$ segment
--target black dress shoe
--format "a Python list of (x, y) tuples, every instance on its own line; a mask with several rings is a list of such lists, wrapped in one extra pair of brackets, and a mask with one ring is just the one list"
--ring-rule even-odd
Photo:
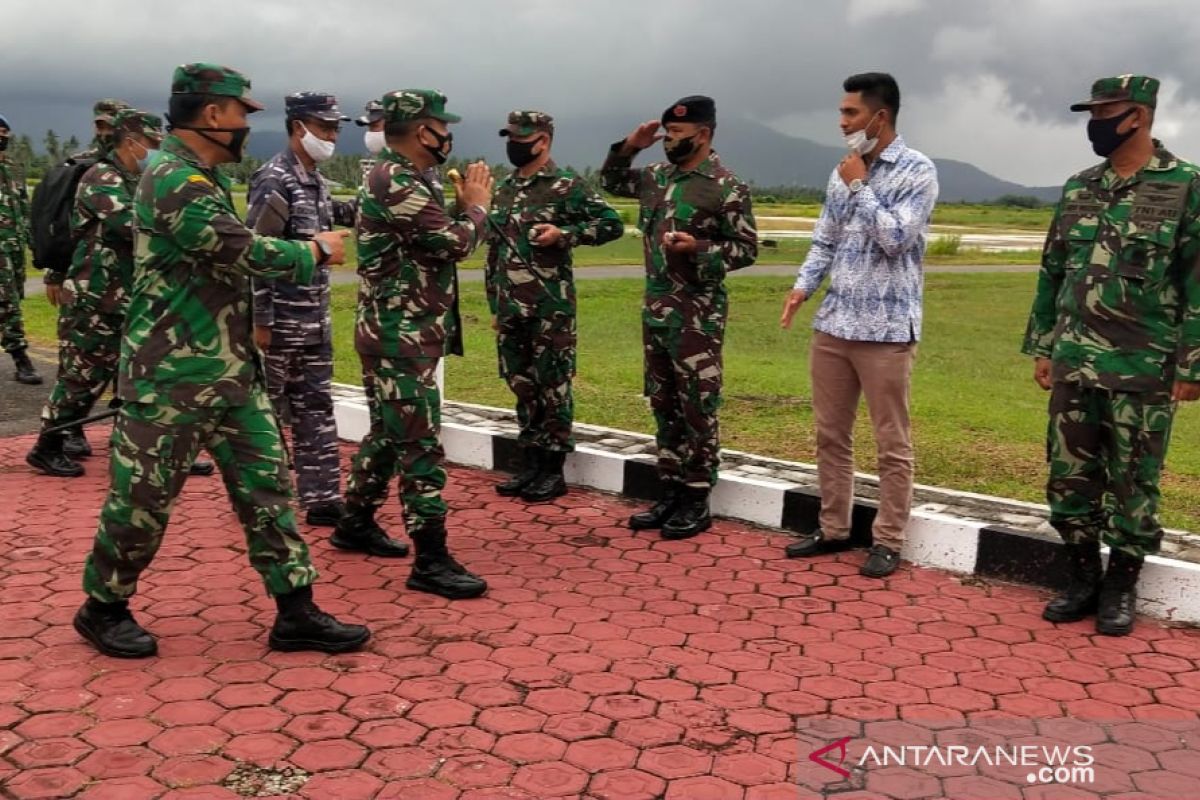
[(684, 487), (676, 509), (670, 517), (662, 526), (660, 536), (666, 540), (681, 540), (691, 538), (710, 528), (712, 523), (709, 505), (709, 488)]
[(336, 527), (344, 515), (345, 510), (343, 502), (334, 500), (330, 502), (318, 504), (309, 508), (306, 513), (306, 523), (311, 526)]
[(50, 476), (67, 478), (83, 476), (85, 470), (82, 465), (73, 460), (63, 452), (63, 433), (41, 434), (34, 446), (26, 456), (27, 464)]
[(137, 624), (128, 608), (127, 602), (103, 603), (89, 597), (74, 617), (73, 624), (76, 631), (105, 655), (120, 658), (144, 658), (157, 654), (157, 645), (153, 636)]
[(407, 543), (390, 538), (374, 519), (374, 511), (355, 510), (345, 512), (335, 525), (335, 530), (329, 542), (338, 549), (362, 553), (387, 558), (400, 558), (408, 555), (410, 547)]
[(215, 473), (215, 466), (212, 461), (201, 459), (195, 460), (189, 469), (189, 475), (200, 476), (209, 476)]
[(63, 452), (73, 459), (77, 459), (91, 457), (93, 453), (92, 449), (81, 428), (72, 428), (65, 432), (65, 437), (63, 443)]
[(370, 632), (365, 626), (343, 623), (318, 608), (313, 601), (311, 585), (276, 597), (279, 612), (269, 636), (269, 647), (278, 651), (315, 651), (329, 653), (341, 653), (357, 650), (370, 639)]
[(835, 539), (826, 537), (822, 530), (818, 529), (807, 534), (803, 534), (795, 541), (788, 544), (785, 549), (785, 553), (788, 558), (797, 558), (836, 553), (846, 551), (855, 547), (848, 537)]
[(635, 531), (661, 528), (676, 510), (680, 500), (680, 489), (678, 485), (672, 482), (663, 486), (661, 498), (647, 510), (634, 514), (629, 518), (628, 527)]
[(860, 574), (867, 577), (880, 578), (885, 577), (895, 572), (900, 563), (899, 552), (885, 545), (877, 544), (870, 548), (867, 560), (860, 569)]

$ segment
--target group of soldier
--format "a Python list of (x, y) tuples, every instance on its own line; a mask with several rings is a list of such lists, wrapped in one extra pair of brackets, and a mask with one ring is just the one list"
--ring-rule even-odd
[[(619, 215), (576, 174), (551, 158), (555, 122), (543, 111), (513, 111), (501, 132), (514, 172), (497, 186), (483, 162), (449, 174), (455, 200), (447, 203), (438, 169), (452, 153), (454, 115), (437, 90), (409, 89), (386, 93), (357, 120), (370, 153), (356, 198), (335, 201), (318, 168), (334, 151), (344, 117), (333, 95), (304, 91), (285, 98), (288, 146), (254, 174), (244, 223), (220, 165), (241, 160), (251, 112), (262, 109), (244, 75), (220, 64), (192, 63), (174, 70), (166, 131), (161, 118), (113, 100), (96, 104), (97, 138), (74, 202), (75, 255), (67, 274), (46, 274), (47, 293), (60, 308), (59, 373), (28, 463), (51, 476), (76, 477), (90, 449), (77, 427), (111, 381), (119, 408), (111, 439), (110, 486), (84, 573), (85, 600), (74, 627), (102, 652), (123, 658), (153, 655), (156, 639), (134, 620), (127, 604), (161, 542), (171, 509), (188, 475), (213, 469), (196, 458), (202, 447), (214, 457), (247, 538), (249, 557), (278, 606), (270, 647), (340, 652), (360, 647), (371, 634), (322, 612), (312, 598), (316, 571), (297, 529), (291, 469), (308, 524), (333, 527), (332, 546), (377, 557), (404, 557), (410, 549), (375, 521), (395, 476), (414, 552), (407, 587), (453, 599), (478, 597), (488, 586), (449, 553), (437, 367), (442, 356), (463, 353), (457, 264), (486, 244), (486, 288), (502, 376), (515, 397), (524, 465), (496, 491), (539, 503), (565, 494), (564, 459), (574, 449), (572, 392), (577, 338), (572, 248), (609, 242), (624, 233)], [(1122, 616), (1103, 632), (1129, 632), (1140, 559), (1158, 548), (1157, 479), (1173, 408), (1162, 387), (1191, 379), (1200, 357), (1200, 284), (1191, 265), (1200, 242), (1200, 185), (1195, 168), (1158, 148), (1150, 161), (1151, 183), (1097, 168), (1072, 181), (1055, 217), (1025, 349), (1038, 357), (1038, 382), (1053, 388), (1051, 510), (1072, 554), (1072, 585), (1047, 610), (1048, 619), (1079, 619), (1106, 602)], [(714, 152), (715, 103), (700, 95), (683, 98), (612, 146), (600, 174), (606, 191), (638, 200), (646, 273), (643, 325), (645, 389), (656, 423), (660, 500), (627, 522), (635, 530), (657, 529), (666, 540), (693, 537), (711, 526), (709, 494), (717, 479), (723, 343), (728, 307), (725, 274), (755, 262), (758, 241), (748, 188)], [(360, 278), (354, 334), (371, 424), (342, 491), (331, 392), (330, 268), (345, 261), (342, 225), (356, 229)], [(844, 133), (857, 153), (839, 165), (830, 183), (866, 214), (891, 214), (888, 186), (870, 188), (880, 155), (894, 162), (894, 103), (876, 107), (869, 91), (860, 128)], [(5, 349), (14, 355), (18, 381), (34, 381), (12, 292), (24, 247), (22, 194), (0, 161), (0, 293)], [(1127, 77), (1095, 89), (1094, 105), (1129, 104), (1148, 144), (1156, 83)], [(862, 574), (884, 577), (896, 568), (899, 543), (874, 548)], [(831, 552), (838, 537), (815, 531), (791, 556)], [(937, 185), (920, 213), (905, 221), (919, 252)], [(634, 168), (634, 157), (660, 140), (667, 160)], [(1100, 573), (1099, 540), (1111, 544), (1110, 578)], [(1096, 312), (1093, 294), (1120, 307), (1121, 315)], [(785, 322), (812, 290), (788, 300)], [(1136, 353), (1122, 336), (1146, 332)], [(904, 528), (908, 499), (891, 524)], [(9, 123), (0, 116), (0, 142), (8, 141)], [(919, 329), (909, 329), (907, 363)], [(291, 453), (280, 423), (291, 425)]]

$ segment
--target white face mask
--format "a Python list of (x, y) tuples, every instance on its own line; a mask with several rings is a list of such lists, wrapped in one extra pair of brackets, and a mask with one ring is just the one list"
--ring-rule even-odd
[(866, 132), (875, 116), (874, 114), (864, 127), (858, 130), (844, 136), (844, 140), (847, 147), (852, 151), (861, 155), (865, 155), (871, 152), (877, 144), (879, 139), (878, 135), (872, 138), (868, 138)]
[(336, 145), (335, 141), (327, 141), (314, 136), (301, 122), (301, 125), (304, 130), (304, 134), (301, 140), (301, 144), (306, 153), (312, 158), (314, 162), (320, 163), (329, 159), (334, 153)]
[(385, 135), (383, 131), (368, 131), (364, 135), (364, 143), (366, 148), (372, 155), (376, 155), (381, 152), (385, 145)]

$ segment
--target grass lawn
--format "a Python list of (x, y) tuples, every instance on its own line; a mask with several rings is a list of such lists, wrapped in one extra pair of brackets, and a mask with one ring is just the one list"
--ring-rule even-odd
[[(1041, 502), (1047, 395), (1033, 386), (1031, 360), (1018, 352), (1036, 275), (1017, 273), (929, 274), (926, 289), (926, 327), (916, 366), (912, 396), (919, 482)], [(814, 458), (814, 437), (806, 354), (815, 302), (805, 306), (791, 331), (781, 331), (777, 320), (790, 279), (750, 276), (731, 285), (731, 315), (727, 336), (723, 443), (726, 447), (810, 463)], [(576, 384), (577, 417), (580, 421), (651, 433), (651, 418), (641, 392), (640, 315), (641, 281), (621, 279), (581, 282), (579, 372)], [(467, 330), (466, 357), (448, 360), (448, 398), (507, 407), (512, 398), (498, 376), (482, 283), (463, 283), (463, 313)], [(1200, 531), (1200, 449), (1189, 446), (1200, 436), (1200, 407), (1189, 406), (1178, 414), (1164, 488), (1164, 520), (1171, 526)], [(336, 380), (357, 384), (361, 375), (352, 346), (354, 287), (342, 285), (335, 290)], [(45, 344), (54, 340), (53, 315), (43, 296), (26, 299), (28, 334)], [(873, 439), (864, 412), (857, 432), (859, 469), (874, 472)]]

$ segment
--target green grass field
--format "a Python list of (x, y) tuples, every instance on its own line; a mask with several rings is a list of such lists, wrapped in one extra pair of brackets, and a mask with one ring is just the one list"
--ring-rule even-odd
[[(926, 325), (914, 375), (913, 412), (919, 482), (1041, 502), (1047, 395), (1033, 386), (1031, 360), (1018, 352), (1036, 276), (1032, 274), (929, 274), (926, 289)], [(807, 359), (809, 324), (816, 302), (806, 305), (790, 332), (777, 326), (782, 300), (791, 283), (787, 278), (751, 277), (733, 282), (726, 354), (725, 405), (722, 414), (724, 447), (810, 463), (815, 455)], [(641, 282), (623, 279), (581, 282), (579, 372), (576, 384), (577, 416), (580, 421), (651, 433), (651, 419), (641, 391), (640, 315)], [(463, 283), (463, 313), (466, 326), (466, 357), (449, 359), (447, 396), (452, 399), (508, 407), (512, 397), (499, 378), (482, 283)], [(1164, 520), (1171, 526), (1200, 530), (1200, 450), (1191, 446), (1200, 434), (1200, 407), (1183, 407), (1178, 417), (1164, 487)], [(336, 378), (342, 382), (359, 383), (359, 366), (352, 348), (353, 286), (335, 289)], [(26, 300), (28, 332), (37, 342), (52, 343), (54, 338), (53, 313), (42, 296)], [(873, 439), (864, 413), (857, 432), (859, 469), (874, 471)]]

